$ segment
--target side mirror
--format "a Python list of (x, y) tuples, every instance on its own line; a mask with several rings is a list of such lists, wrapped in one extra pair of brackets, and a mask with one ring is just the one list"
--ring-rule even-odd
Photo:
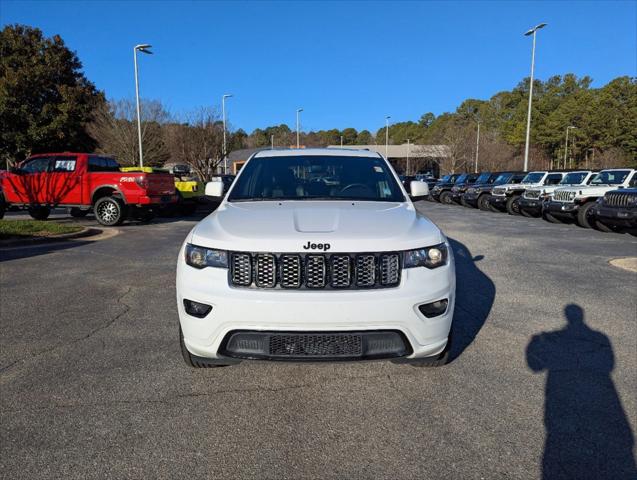
[(224, 191), (224, 186), (223, 182), (219, 181), (215, 181), (211, 182), (207, 182), (205, 186), (205, 196), (217, 198), (223, 197)]
[(416, 181), (412, 181), (410, 184), (411, 198), (424, 197), (429, 195), (429, 188), (426, 182)]

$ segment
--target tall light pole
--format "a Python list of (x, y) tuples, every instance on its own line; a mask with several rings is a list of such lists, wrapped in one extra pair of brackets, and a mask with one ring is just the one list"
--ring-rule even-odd
[(409, 165), (410, 157), (410, 139), (407, 139), (407, 152), (406, 171), (406, 175), (409, 175), (410, 169), (410, 163)]
[(298, 108), (296, 111), (296, 124), (297, 144), (297, 149), (301, 148), (300, 147), (300, 114), (303, 110), (303, 108)]
[(478, 167), (479, 151), (480, 131), (480, 121), (478, 121), (477, 124), (477, 134), (476, 145), (475, 166), (475, 173), (478, 173)]
[(525, 146), (524, 165), (524, 171), (528, 171), (528, 157), (529, 151), (530, 129), (531, 118), (532, 96), (533, 89), (534, 69), (535, 56), (536, 36), (536, 31), (548, 25), (545, 23), (541, 23), (524, 33), (525, 36), (533, 35), (531, 70), (529, 92), (529, 98), (527, 119), (526, 138)]
[(385, 119), (386, 121), (386, 137), (385, 154), (386, 159), (388, 159), (388, 149), (389, 129), (389, 119), (392, 117), (388, 115)]
[(136, 99), (137, 124), (138, 130), (139, 159), (140, 168), (143, 168), (143, 151), (142, 144), (141, 121), (140, 107), (139, 88), (138, 74), (137, 53), (138, 51), (147, 54), (152, 54), (151, 50), (150, 52), (151, 45), (147, 44), (139, 44), (134, 47), (134, 69), (135, 77)]
[(224, 174), (227, 174), (227, 153), (226, 132), (226, 119), (225, 102), (226, 98), (229, 98), (233, 96), (232, 94), (224, 94), (222, 97), (222, 106), (223, 128), (223, 146), (224, 168)]
[(565, 147), (564, 159), (563, 163), (564, 169), (566, 169), (567, 161), (568, 148), (569, 132), (571, 129), (575, 129), (578, 127), (572, 126), (567, 126), (566, 130)]
[(274, 147), (274, 134), (272, 134), (271, 137), (271, 148), (273, 151)]
[(342, 149), (343, 146), (343, 135), (341, 135), (340, 138), (340, 145)]

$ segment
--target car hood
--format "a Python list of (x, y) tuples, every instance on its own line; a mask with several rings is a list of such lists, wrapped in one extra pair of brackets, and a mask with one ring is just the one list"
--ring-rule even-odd
[(330, 252), (357, 252), (405, 250), (438, 244), (444, 241), (444, 237), (436, 226), (428, 219), (417, 212), (411, 203), (333, 201), (260, 201), (256, 202), (225, 202), (214, 212), (202, 221), (193, 229), (189, 241), (195, 245), (226, 250), (245, 251), (300, 252), (322, 251), (302, 248), (310, 244), (329, 244)]

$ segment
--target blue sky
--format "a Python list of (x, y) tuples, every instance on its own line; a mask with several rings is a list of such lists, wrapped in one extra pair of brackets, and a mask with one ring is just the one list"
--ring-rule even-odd
[(155, 55), (140, 58), (141, 96), (160, 100), (176, 115), (203, 105), (219, 106), (222, 93), (234, 93), (227, 105), (230, 125), (247, 130), (282, 123), (294, 125), (296, 107), (303, 107), (303, 130), (352, 127), (374, 131), (384, 124), (385, 115), (392, 115), (392, 121), (417, 120), (422, 113), (453, 111), (466, 97), (486, 99), (498, 91), (510, 89), (529, 73), (531, 40), (522, 33), (539, 22), (549, 23), (538, 35), (536, 74), (541, 79), (568, 72), (592, 76), (597, 87), (620, 75), (637, 76), (637, 2), (588, 1), (538, 2), (220, 2), (27, 1), (1, 0), (0, 9), (1, 24), (21, 23), (39, 27), (48, 35), (59, 34), (82, 61), (86, 75), (111, 98), (134, 97), (132, 47), (137, 43), (152, 43)]

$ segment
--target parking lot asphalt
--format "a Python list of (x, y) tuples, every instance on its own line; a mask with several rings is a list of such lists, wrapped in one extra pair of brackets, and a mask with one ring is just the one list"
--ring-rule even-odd
[(195, 220), (167, 220), (147, 225), (123, 225), (119, 235), (99, 242), (74, 241), (0, 251), (0, 476), (7, 478), (260, 478), (275, 479), (440, 478), (465, 479), (634, 478), (637, 417), (637, 274), (609, 265), (609, 259), (637, 255), (637, 238), (459, 207), (420, 202), (417, 207), (439, 225), (451, 239), (457, 264), (458, 288), (451, 364), (434, 370), (384, 362), (311, 364), (247, 363), (218, 369), (187, 369), (179, 353), (174, 277), (177, 250)]

